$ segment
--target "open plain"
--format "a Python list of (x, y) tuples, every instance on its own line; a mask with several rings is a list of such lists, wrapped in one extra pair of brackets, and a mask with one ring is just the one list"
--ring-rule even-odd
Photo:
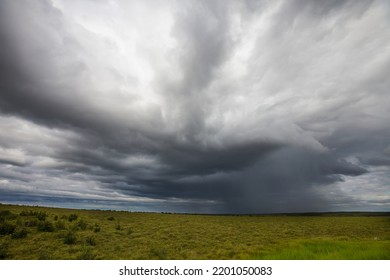
[(156, 213), (137, 213), (121, 211), (84, 210), (9, 205), (0, 205), (0, 259), (102, 259), (106, 260), (131, 259), (288, 259), (390, 259), (390, 213), (322, 213), (263, 215), (207, 215)]

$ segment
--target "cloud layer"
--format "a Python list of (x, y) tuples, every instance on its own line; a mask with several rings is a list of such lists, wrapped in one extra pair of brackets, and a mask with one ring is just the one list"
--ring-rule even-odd
[(0, 190), (0, 201), (91, 208), (105, 208), (152, 211), (253, 213), (358, 210), (390, 210), (390, 78), (390, 4), (386, 1), (231, 1), (119, 1), (5, 0), (0, 3)]

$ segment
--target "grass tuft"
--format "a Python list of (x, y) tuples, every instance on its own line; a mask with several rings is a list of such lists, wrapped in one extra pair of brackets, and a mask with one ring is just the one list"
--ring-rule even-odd
[(37, 227), (38, 231), (47, 232), (52, 232), (54, 231), (54, 227), (52, 223), (48, 221), (39, 221)]
[(68, 245), (72, 245), (76, 243), (77, 239), (77, 238), (74, 232), (72, 231), (68, 231), (65, 236), (63, 241), (64, 243), (64, 244)]
[(1, 243), (0, 246), (0, 260), (8, 259), (10, 256), (8, 248), (8, 245), (4, 243)]
[(12, 233), (11, 238), (14, 239), (21, 239), (27, 237), (28, 233), (29, 232), (25, 229), (23, 228), (21, 229), (16, 231)]
[(68, 217), (68, 221), (70, 222), (74, 221), (78, 219), (78, 215), (76, 214), (70, 214)]
[(150, 259), (156, 259), (163, 260), (167, 259), (167, 250), (165, 248), (157, 247), (159, 248), (153, 247), (155, 248), (151, 248), (149, 254)]
[(28, 227), (36, 227), (38, 224), (38, 220), (36, 219), (33, 219), (25, 221), (25, 226)]
[(100, 226), (96, 223), (95, 224), (93, 228), (93, 231), (96, 233), (100, 232), (101, 230)]
[(89, 248), (84, 248), (78, 256), (77, 260), (78, 259), (83, 260), (93, 260), (97, 257), (96, 256)]
[(87, 236), (86, 239), (86, 244), (91, 246), (95, 246), (96, 245), (96, 241), (94, 237), (90, 236)]
[(0, 225), (0, 235), (9, 235), (14, 233), (16, 226), (7, 222), (2, 222)]
[(22, 210), (19, 215), (22, 216), (35, 216), (40, 221), (45, 221), (46, 217), (47, 217), (47, 213), (43, 211), (37, 211), (29, 210), (31, 211), (26, 210)]
[(88, 225), (88, 223), (84, 220), (82, 219), (78, 221), (77, 225), (78, 229), (82, 230), (86, 230)]
[(54, 227), (58, 230), (62, 230), (66, 229), (66, 227), (65, 222), (61, 220), (57, 220), (54, 225), (56, 226)]

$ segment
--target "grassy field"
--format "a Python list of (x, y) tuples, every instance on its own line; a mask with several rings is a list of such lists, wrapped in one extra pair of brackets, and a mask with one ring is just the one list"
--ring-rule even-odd
[(78, 210), (8, 205), (0, 205), (0, 259), (106, 259), (269, 259), (390, 259), (390, 213), (341, 213), (310, 215), (225, 216), (146, 213), (135, 213), (112, 211)]

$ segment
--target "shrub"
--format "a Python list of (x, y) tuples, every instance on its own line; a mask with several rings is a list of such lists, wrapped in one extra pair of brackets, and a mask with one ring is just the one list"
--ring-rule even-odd
[(77, 220), (78, 216), (75, 214), (70, 214), (68, 218), (68, 221), (71, 222), (75, 220)]
[(68, 216), (64, 215), (63, 214), (60, 218), (60, 219), (64, 219), (67, 220), (68, 218)]
[(56, 215), (54, 218), (55, 222), (56, 221), (58, 220), (58, 216)]
[(46, 232), (52, 232), (54, 231), (54, 227), (52, 223), (48, 221), (42, 221), (38, 223), (37, 228), (39, 231)]
[(119, 223), (118, 223), (115, 228), (117, 230), (122, 230), (123, 229)]
[(7, 222), (0, 224), (0, 235), (8, 235), (13, 233), (15, 229), (15, 225), (7, 223)]
[(76, 243), (77, 239), (77, 238), (73, 231), (68, 231), (64, 238), (64, 244), (71, 245)]
[(18, 239), (25, 238), (27, 236), (28, 232), (27, 230), (23, 228), (23, 229), (16, 231), (11, 235), (12, 239)]

